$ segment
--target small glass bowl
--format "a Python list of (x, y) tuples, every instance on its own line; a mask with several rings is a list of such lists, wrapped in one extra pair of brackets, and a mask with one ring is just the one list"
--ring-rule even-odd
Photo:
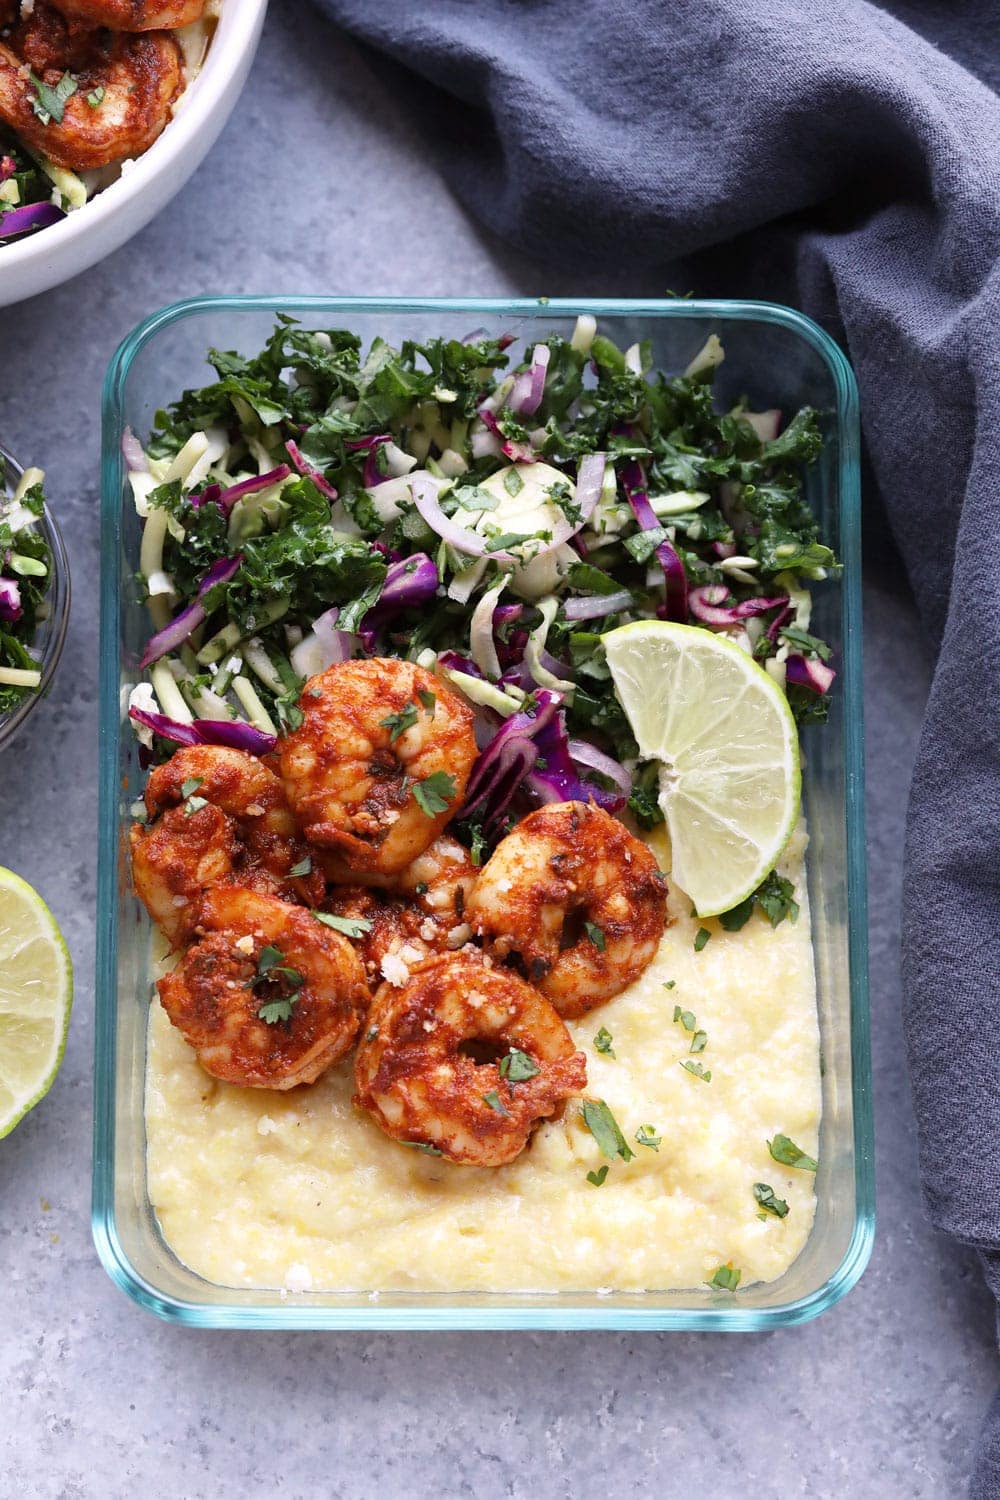
[[(40, 530), (50, 547), (53, 565), (48, 596), (49, 614), (40, 624), (29, 649), (36, 658), (42, 674), (39, 688), (28, 695), (12, 709), (0, 715), (0, 751), (7, 747), (28, 718), (35, 706), (48, 692), (62, 652), (68, 627), (71, 593), (69, 564), (61, 532), (47, 504), (39, 523)], [(0, 494), (9, 495), (14, 491), (24, 471), (22, 466), (0, 445)]]

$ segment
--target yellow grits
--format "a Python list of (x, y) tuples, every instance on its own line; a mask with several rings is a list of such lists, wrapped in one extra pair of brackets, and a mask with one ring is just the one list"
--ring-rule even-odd
[[(688, 900), (672, 889), (669, 925), (654, 964), (623, 994), (569, 1027), (587, 1058), (590, 1096), (606, 1100), (636, 1156), (627, 1163), (615, 1159), (601, 1187), (586, 1179), (605, 1162), (573, 1103), (559, 1122), (543, 1124), (520, 1159), (498, 1170), (453, 1165), (390, 1140), (351, 1103), (353, 1079), (349, 1060), (312, 1085), (285, 1093), (236, 1088), (210, 1079), (155, 1000), (150, 1019), (147, 1071), (148, 1192), (167, 1243), (183, 1263), (212, 1282), (227, 1286), (332, 1291), (641, 1291), (701, 1286), (726, 1261), (742, 1270), (742, 1284), (779, 1277), (805, 1246), (815, 1211), (813, 1173), (785, 1168), (770, 1157), (766, 1140), (783, 1132), (811, 1156), (817, 1151), (821, 1097), (814, 975), (804, 872), (805, 832), (799, 827), (778, 869), (793, 880), (801, 914), (773, 929), (758, 913), (736, 934), (691, 917)], [(752, 1189), (761, 1181), (789, 1204), (788, 1217), (760, 1216)], [(690, 1054), (691, 1035), (672, 1019), (675, 1005), (692, 1012), (709, 1038), (703, 1052)], [(662, 1140), (658, 1152), (635, 1143), (635, 1132), (648, 1124)], [(615, 1059), (599, 1054), (592, 1039), (603, 1026), (612, 1034)], [(679, 1066), (686, 1059), (712, 1072), (708, 1084)], [(692, 945), (701, 924), (713, 934), (700, 953)]]

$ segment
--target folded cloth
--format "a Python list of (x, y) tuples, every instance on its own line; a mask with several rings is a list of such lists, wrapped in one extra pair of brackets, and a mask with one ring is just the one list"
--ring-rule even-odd
[[(938, 658), (911, 796), (906, 861), (903, 961), (907, 1034), (927, 1201), (935, 1224), (983, 1253), (994, 1292), (1000, 1283), (1000, 790), (1000, 104), (987, 79), (1000, 79), (1000, 44), (990, 4), (897, 0), (892, 11), (864, 0), (683, 0), (574, 0), (317, 0), (341, 24), (389, 56), (452, 185), (485, 223), (529, 254), (576, 276), (793, 300), (844, 341), (858, 375), (871, 472)], [(985, 1427), (973, 1494), (1000, 1498), (1000, 1403)]]

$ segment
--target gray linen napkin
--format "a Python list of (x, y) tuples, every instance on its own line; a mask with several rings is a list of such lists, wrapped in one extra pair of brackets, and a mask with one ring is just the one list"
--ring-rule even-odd
[[(907, 850), (903, 953), (907, 1032), (927, 1202), (936, 1225), (982, 1252), (991, 1287), (1000, 1296), (1000, 776), (1000, 160), (1000, 33), (993, 4), (897, 0), (891, 9), (861, 0), (675, 0), (420, 0), (316, 0), (329, 15), (399, 64), (398, 78), (452, 185), (486, 224), (530, 254), (570, 272), (682, 285), (707, 295), (751, 295), (794, 301), (842, 339), (858, 374), (873, 494), (880, 496), (938, 659), (911, 796)], [(979, 1500), (1000, 1498), (1000, 1400), (984, 1426), (971, 1493)]]

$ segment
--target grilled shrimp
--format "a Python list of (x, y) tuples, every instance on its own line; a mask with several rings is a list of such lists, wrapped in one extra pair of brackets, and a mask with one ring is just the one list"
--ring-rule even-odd
[(537, 1122), (560, 1112), (567, 1099), (586, 1087), (586, 1064), (554, 1007), (513, 971), (487, 966), (479, 956), (463, 953), (437, 956), (421, 966), (401, 988), (384, 983), (374, 997), (355, 1059), (356, 1103), (368, 1110), (385, 1132), (399, 1141), (426, 1146), (453, 1161), (497, 1167), (511, 1161), (523, 1150)]
[(136, 893), (174, 946), (184, 943), (197, 924), (199, 899), (208, 888), (230, 879), (311, 903), (320, 901), (326, 884), (318, 870), (292, 877), (291, 870), (301, 864), (307, 855), (286, 802), (282, 782), (255, 757), (237, 749), (198, 746), (182, 748), (150, 774), (145, 793), (148, 826), (134, 825), (131, 832), (132, 870)]
[(496, 958), (518, 958), (527, 976), (566, 1018), (575, 1018), (616, 995), (641, 974), (655, 955), (666, 921), (666, 883), (650, 850), (611, 815), (591, 804), (569, 802), (546, 805), (527, 816), (498, 846), (477, 879), (467, 906), (470, 923)]
[(476, 874), (467, 850), (445, 834), (396, 879), (392, 891), (360, 885), (338, 887), (329, 894), (323, 909), (329, 913), (366, 924), (358, 943), (370, 982), (380, 982), (383, 977), (398, 985), (408, 977), (409, 970), (434, 953), (457, 950), (473, 936), (464, 915), (466, 900)]
[(429, 847), (461, 805), (470, 771), (477, 754), (470, 709), (428, 672), (408, 661), (379, 658), (338, 663), (307, 681), (300, 700), (303, 722), (281, 745), (281, 765), (288, 798), (309, 839), (329, 852), (324, 863), (331, 876), (347, 881), (395, 876)]
[[(82, 31), (41, 0), (37, 0), (32, 13), (15, 26), (0, 44), (0, 117), (32, 150), (60, 166), (76, 171), (97, 168), (143, 153), (163, 130), (183, 83), (182, 53), (175, 39), (167, 32), (132, 34)], [(32, 76), (59, 93), (62, 118), (49, 111)], [(73, 92), (65, 97), (67, 78), (73, 85)]]
[(202, 903), (200, 929), (203, 935), (189, 949), (175, 970), (157, 983), (158, 992), (167, 1015), (196, 1052), (200, 1065), (212, 1076), (240, 1086), (283, 1090), (312, 1081), (346, 1054), (354, 1043), (369, 997), (361, 963), (349, 939), (323, 926), (305, 909), (234, 885), (212, 889)]
[(143, 32), (153, 30), (179, 28), (201, 19), (208, 0), (58, 0), (59, 9), (67, 17), (91, 28), (104, 28), (114, 31)]

